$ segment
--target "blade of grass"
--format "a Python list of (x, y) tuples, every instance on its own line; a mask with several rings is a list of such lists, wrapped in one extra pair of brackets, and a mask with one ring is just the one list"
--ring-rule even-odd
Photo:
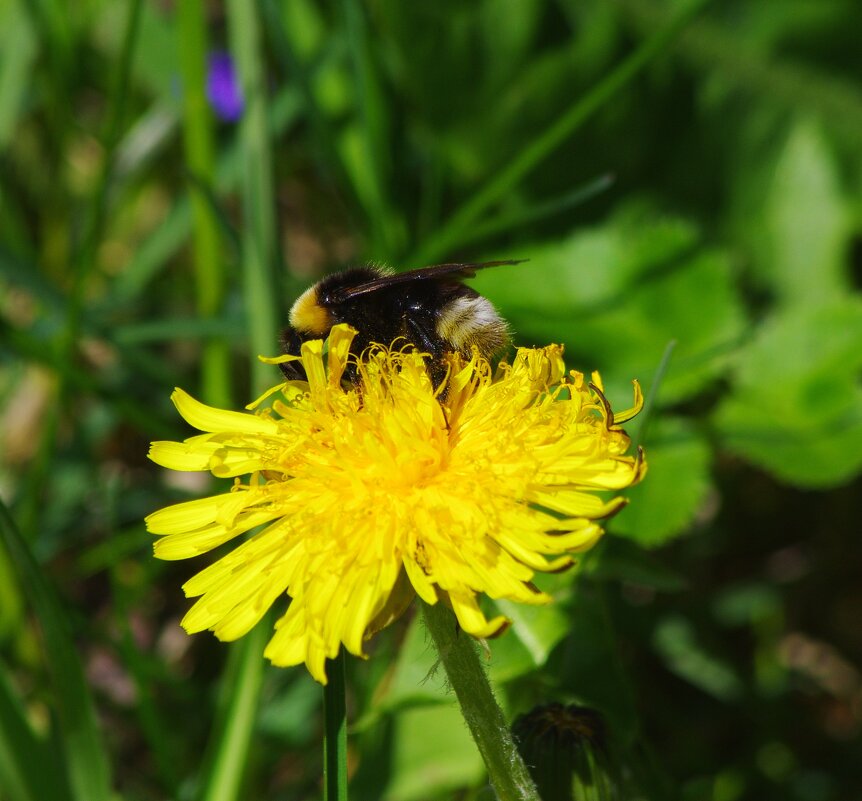
[[(203, 0), (179, 0), (177, 20), (177, 39), (182, 79), (183, 135), (186, 168), (194, 180), (190, 183), (193, 230), (193, 259), (198, 314), (205, 320), (218, 314), (224, 301), (225, 287), (225, 272), (221, 250), (220, 232), (206, 193), (213, 186), (215, 177), (215, 144), (212, 114), (207, 100), (205, 86), (208, 60), (207, 25)], [(228, 340), (224, 335), (208, 339), (203, 348), (201, 367), (202, 398), (208, 403), (223, 407), (230, 406), (230, 373)]]
[(13, 567), (5, 551), (0, 550), (0, 642), (5, 643), (14, 639), (24, 626), (24, 613), (25, 601), (23, 595), (23, 589), (18, 581)]
[[(253, 353), (266, 353), (277, 346), (277, 296), (273, 271), (276, 254), (275, 218), (265, 81), (257, 6), (244, 0), (229, 0), (227, 7), (231, 50), (235, 59), (245, 105), (239, 133), (243, 219), (242, 245), (243, 291)], [(223, 685), (224, 706), (210, 745), (211, 758), (204, 775), (203, 801), (235, 801), (241, 797), (241, 788), (256, 718), (264, 665), (262, 654), (269, 627), (268, 616), (231, 648), (228, 669)], [(252, 394), (262, 392), (272, 381), (272, 373), (255, 358), (251, 364)]]
[(268, 615), (261, 622), (238, 642), (230, 645), (230, 653), (222, 687), (222, 711), (214, 725), (216, 734), (210, 744), (211, 752), (205, 772), (205, 786), (201, 798), (205, 801), (235, 801), (243, 798), (241, 786), (247, 763), (251, 736), (254, 728), (259, 704), (264, 664), (262, 655), (271, 627)]
[[(177, 729), (169, 727), (156, 702), (159, 687), (153, 681), (153, 672), (146, 663), (145, 655), (138, 646), (132, 628), (134, 609), (139, 606), (146, 583), (138, 579), (129, 582), (127, 565), (114, 549), (114, 558), (106, 565), (111, 587), (111, 607), (114, 624), (120, 635), (117, 642), (122, 664), (127, 669), (135, 688), (134, 713), (156, 767), (166, 798), (177, 798), (178, 772), (175, 757)], [(106, 475), (99, 488), (106, 528), (105, 538), (101, 545), (111, 543), (117, 535), (118, 508), (123, 489), (118, 472)], [(147, 539), (138, 525), (137, 529), (143, 543)]]
[(662, 357), (656, 371), (644, 404), (644, 408), (639, 416), (639, 423), (633, 445), (635, 451), (639, 450), (646, 440), (650, 423), (655, 413), (660, 388), (670, 364), (671, 358), (677, 344), (677, 340), (670, 340), (665, 347)]
[[(184, 246), (191, 230), (192, 216), (188, 198), (180, 198), (171, 208), (166, 217), (136, 251), (128, 265), (114, 282), (104, 306), (109, 309), (132, 303), (149, 285), (177, 252)], [(301, 101), (296, 87), (288, 86), (276, 96), (269, 110), (269, 123), (271, 134), (275, 136), (280, 135), (300, 117)], [(243, 171), (241, 144), (237, 142), (226, 147), (220, 154), (216, 169), (214, 196), (218, 197), (236, 188)]]
[(51, 312), (59, 314), (65, 310), (66, 300), (65, 296), (46, 278), (44, 274), (33, 261), (26, 260), (0, 244), (0, 274), (11, 283), (26, 290), (38, 299), (40, 303), (49, 308)]
[(364, 202), (369, 219), (372, 236), (371, 250), (378, 258), (389, 260), (401, 255), (405, 237), (404, 225), (388, 195), (387, 188), (392, 185), (389, 166), (391, 162), (391, 150), (388, 115), (384, 97), (378, 82), (369, 44), (368, 26), (363, 5), (359, 0), (342, 0), (342, 11), (345, 23), (347, 45), (352, 67), (351, 74), (354, 80), (354, 94), (358, 108), (359, 124), (357, 139), (353, 139), (348, 131), (342, 141), (341, 152), (358, 194)]
[(245, 332), (244, 320), (238, 315), (231, 317), (213, 317), (205, 319), (195, 318), (168, 318), (120, 326), (115, 329), (114, 341), (122, 345), (174, 341), (178, 339), (188, 340), (212, 338), (220, 335), (235, 339), (241, 339)]
[(4, 45), (0, 50), (0, 152), (4, 151), (16, 130), (19, 114), (24, 106), (29, 84), (29, 75), (37, 53), (36, 42), (32, 26), (18, 3), (4, 6), (2, 21), (3, 28), (1, 35)]
[[(274, 267), (277, 261), (277, 245), (271, 148), (267, 120), (266, 76), (264, 72), (262, 46), (257, 6), (244, 0), (229, 0), (227, 5), (231, 49), (235, 59), (246, 107), (240, 123), (241, 187), (243, 214), (242, 254), (243, 293), (253, 353), (265, 353), (276, 347), (278, 326), (278, 298)], [(253, 358), (252, 367), (252, 392), (261, 392), (272, 383), (272, 374), (267, 366)]]
[[(86, 210), (81, 239), (75, 243), (71, 289), (66, 307), (64, 326), (56, 344), (57, 362), (61, 367), (50, 413), (45, 418), (36, 457), (29, 471), (20, 505), (21, 522), (25, 532), (37, 531), (42, 510), (41, 497), (56, 446), (61, 411), (67, 405), (70, 383), (76, 365), (84, 307), (85, 292), (91, 272), (95, 263), (105, 221), (114, 154), (123, 122), (133, 54), (139, 26), (141, 0), (132, 0), (124, 30), (121, 56), (108, 105), (111, 111), (106, 125), (105, 154), (95, 192)], [(52, 7), (59, 9), (65, 8), (52, 2)], [(57, 19), (67, 20), (58, 13)]]
[(691, 20), (711, 0), (689, 0), (670, 22), (646, 41), (585, 96), (578, 101), (554, 123), (540, 134), (489, 182), (451, 216), (446, 224), (420, 246), (409, 260), (410, 264), (427, 264), (446, 256), (468, 236), (470, 230), (487, 210), (513, 188), (648, 65), (662, 54)]
[(607, 174), (598, 177), (572, 191), (543, 203), (534, 205), (514, 213), (504, 215), (476, 225), (462, 241), (462, 245), (469, 244), (489, 238), (504, 231), (509, 231), (528, 223), (548, 217), (583, 203), (607, 190), (614, 182), (613, 176)]
[[(62, 326), (62, 318), (65, 313), (67, 299), (55, 286), (46, 279), (34, 261), (21, 258), (0, 245), (0, 274), (15, 285), (31, 293), (41, 304), (43, 312), (41, 323), (48, 330)], [(126, 346), (120, 347), (119, 362), (153, 383), (171, 387), (178, 385), (179, 377), (166, 367), (163, 361), (141, 350)], [(81, 334), (106, 340), (113, 345), (122, 345), (126, 342), (120, 334), (125, 327), (115, 325), (109, 315), (118, 306), (105, 304), (101, 312), (91, 307), (85, 318), (81, 320)], [(70, 379), (80, 381), (82, 370), (70, 370), (68, 364), (60, 360), (47, 344), (41, 342), (23, 332), (13, 334), (8, 343), (13, 346), (16, 342), (24, 346), (24, 352), (37, 351), (36, 359), (42, 363), (55, 365), (58, 372), (65, 370), (71, 373)], [(167, 326), (175, 322), (180, 326), (186, 321), (157, 321), (151, 324), (142, 324), (143, 331), (148, 331), (148, 326)], [(167, 338), (144, 333), (140, 340)], [(136, 341), (134, 334), (128, 338), (128, 342)]]
[(343, 648), (334, 659), (327, 662), (327, 674), (328, 682), (324, 689), (324, 801), (346, 801), (348, 797), (347, 782), (347, 726), (345, 688), (345, 656)]
[(306, 53), (309, 46), (302, 38), (304, 32), (301, 25), (292, 25), (289, 16), (294, 7), (271, 0), (262, 0), (261, 9), (267, 35), (277, 62), (281, 68), (282, 79), (296, 87), (303, 117), (311, 129), (308, 144), (324, 184), (347, 187), (351, 191), (354, 202), (359, 206), (359, 197), (338, 151), (336, 127), (331, 116), (321, 108), (313, 84), (315, 76), (314, 69), (319, 66), (318, 59), (310, 59)]
[(59, 740), (62, 744), (64, 761), (67, 765), (72, 796), (77, 801), (110, 801), (113, 797), (110, 786), (108, 759), (102, 738), (97, 726), (92, 697), (62, 607), (20, 534), (5, 505), (0, 501), (0, 538), (29, 594), (35, 616), (41, 627), (45, 660), (52, 681), (59, 731)]
[(42, 105), (51, 128), (58, 141), (63, 141), (63, 132), (73, 129), (73, 113), (70, 101), (69, 80), (76, 72), (72, 67), (75, 44), (68, 17), (68, 9), (53, 0), (23, 0), (22, 7), (27, 11), (46, 64), (49, 77)]

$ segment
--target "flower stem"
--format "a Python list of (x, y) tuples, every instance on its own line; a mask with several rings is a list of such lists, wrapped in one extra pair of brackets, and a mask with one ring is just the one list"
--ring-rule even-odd
[(328, 682), (324, 689), (324, 719), (325, 723), (324, 746), (324, 801), (347, 801), (347, 737), (345, 691), (344, 653), (342, 649), (334, 659), (329, 661), (327, 667)]
[(450, 682), (456, 694), (464, 717), (486, 765), (491, 783), (499, 801), (540, 801), (535, 785), (516, 747), (510, 729), (496, 700), (484, 669), (479, 659), (474, 641), (459, 628), (455, 616), (441, 602), (433, 606), (423, 605), (424, 617)]

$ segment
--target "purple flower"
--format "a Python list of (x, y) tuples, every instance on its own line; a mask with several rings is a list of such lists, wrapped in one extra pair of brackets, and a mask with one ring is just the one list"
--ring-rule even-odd
[(227, 53), (222, 51), (217, 51), (210, 54), (206, 90), (208, 99), (217, 116), (221, 119), (228, 122), (236, 122), (242, 114), (244, 103), (231, 56)]

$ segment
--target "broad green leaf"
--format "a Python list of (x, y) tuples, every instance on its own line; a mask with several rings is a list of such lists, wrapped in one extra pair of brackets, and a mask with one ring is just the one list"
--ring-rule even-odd
[(554, 602), (546, 605), (535, 606), (499, 599), (492, 601), (496, 613), (503, 614), (511, 620), (513, 624), (500, 636), (487, 642), (487, 646), (490, 653), (489, 675), (493, 683), (503, 683), (532, 672), (545, 665), (553, 649), (564, 639), (570, 628), (569, 612), (565, 604), (572, 594), (573, 575), (571, 571), (560, 574), (535, 574), (534, 581), (538, 588), (552, 597)]
[(707, 498), (710, 490), (709, 466), (710, 458), (710, 446), (693, 426), (680, 418), (660, 418), (650, 427), (645, 447), (648, 469), (647, 475), (640, 484), (625, 492), (631, 503), (607, 524), (613, 534), (626, 536), (645, 546), (655, 547), (684, 532), (695, 517)]
[(112, 798), (107, 755), (96, 721), (92, 700), (81, 663), (69, 632), (63, 608), (49, 586), (5, 507), (0, 504), (0, 537), (12, 560), (24, 585), (29, 591), (33, 608), (42, 630), (45, 659), (51, 674), (59, 728), (58, 738), (68, 770), (72, 794), (75, 801), (108, 801)]
[[(512, 619), (512, 625), (500, 636), (487, 643), (489, 676), (493, 683), (501, 683), (529, 673), (544, 665), (556, 645), (566, 636), (570, 626), (569, 614), (563, 602), (571, 593), (571, 574), (553, 575), (537, 575), (534, 580), (541, 590), (552, 595), (555, 602), (542, 606), (532, 606), (501, 600), (493, 601), (493, 609), (486, 609), (487, 615), (502, 614)], [(399, 649), (398, 661), (392, 674), (387, 677), (384, 693), (377, 698), (373, 716), (365, 718), (359, 725), (365, 727), (380, 715), (404, 708), (449, 703), (450, 697), (436, 677), (443, 675), (436, 652), (424, 625), (418, 615), (410, 624), (407, 634)]]
[(578, 320), (610, 310), (626, 300), (625, 294), (637, 281), (671, 268), (679, 269), (682, 260), (693, 252), (698, 240), (696, 228), (682, 220), (654, 215), (632, 206), (621, 211), (608, 222), (593, 228), (578, 230), (562, 240), (523, 246), (515, 256), (530, 259), (526, 264), (480, 272), (472, 283), (482, 294), (486, 294), (503, 308), (512, 312), (534, 311), (555, 316), (576, 316)]
[[(406, 636), (399, 649), (398, 658), (394, 671), (386, 680), (385, 691), (377, 696), (374, 711), (374, 717), (404, 707), (446, 703), (450, 700), (438, 677), (445, 675), (429, 635), (419, 615), (416, 615), (409, 625)], [(361, 725), (366, 725), (369, 721), (363, 721)]]
[(849, 481), (862, 468), (862, 391), (858, 376), (862, 363), (862, 299), (850, 298), (815, 308), (794, 307), (777, 315), (764, 324), (755, 340), (739, 354), (733, 392), (720, 406), (713, 420), (725, 446), (787, 482), (808, 487), (831, 487)]
[[(458, 705), (452, 700), (449, 704), (408, 710), (398, 715), (395, 722), (390, 782), (381, 796), (386, 801), (426, 801), (452, 792), (458, 788), (477, 784), (484, 774), (484, 767), (477, 748), (461, 715)], [(444, 680), (442, 670), (440, 676), (432, 680), (439, 684)]]
[(321, 702), (320, 686), (316, 684), (306, 670), (293, 672), (278, 680), (276, 693), (265, 694), (257, 725), (258, 731), (281, 741), (293, 747), (300, 747), (316, 740), (316, 733), (308, 722), (314, 720)]
[(765, 220), (768, 227), (769, 264), (765, 265), (776, 293), (785, 301), (805, 304), (839, 298), (848, 290), (847, 267), (847, 249), (851, 231), (848, 205), (841, 195), (838, 167), (819, 129), (812, 124), (805, 122), (796, 125), (778, 161), (765, 211)]
[(567, 347), (567, 365), (585, 371), (608, 368), (603, 376), (613, 399), (635, 377), (647, 385), (670, 339), (678, 344), (661, 388), (662, 403), (688, 398), (722, 373), (730, 352), (743, 332), (745, 322), (729, 259), (720, 253), (700, 247), (698, 230), (687, 222), (632, 210), (621, 213), (604, 226), (577, 232), (559, 242), (523, 247), (514, 255), (530, 259), (529, 263), (480, 273), (474, 285), (497, 305), (514, 328), (516, 344), (544, 344), (563, 341)]
[(505, 682), (534, 671), (544, 665), (553, 649), (565, 636), (569, 627), (569, 620), (565, 609), (558, 603), (541, 606), (532, 606), (500, 599), (494, 605), (513, 622), (504, 634), (488, 643), (492, 657), (489, 667), (489, 674), (493, 682)]

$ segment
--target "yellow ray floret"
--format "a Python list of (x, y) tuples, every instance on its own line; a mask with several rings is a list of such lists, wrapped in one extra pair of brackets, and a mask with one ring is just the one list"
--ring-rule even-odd
[[(183, 442), (154, 442), (149, 457), (173, 470), (204, 470), (236, 480), (229, 493), (168, 507), (148, 516), (148, 529), (158, 535), (155, 554), (164, 560), (193, 557), (256, 529), (254, 534), (185, 584), (186, 595), (198, 598), (182, 622), (188, 633), (209, 629), (229, 641), (249, 631), (281, 595), (291, 599), (264, 654), (276, 665), (306, 664), (314, 679), (326, 683), (325, 662), (342, 648), (362, 657), (364, 640), (401, 613), (414, 593), (430, 604), (442, 601), (452, 607), (464, 631), (481, 638), (498, 633), (509, 623), (504, 617), (487, 620), (477, 600), (481, 594), (534, 604), (551, 600), (531, 584), (536, 571), (559, 571), (574, 563), (570, 555), (590, 548), (603, 532), (596, 521), (614, 512), (624, 501), (593, 494), (628, 487), (645, 475), (643, 454), (626, 455), (630, 444), (601, 393), (599, 377), (566, 372), (560, 346), (519, 350), (513, 362), (493, 371), (485, 359), (452, 357), (445, 386), (434, 387), (422, 355), (410, 348), (373, 347), (358, 364), (359, 385), (343, 383), (354, 331), (345, 325), (332, 328), (326, 353), (321, 340), (304, 343), (300, 358), (308, 381), (286, 383), (267, 393), (245, 413), (206, 407), (178, 388), (172, 396), (179, 413), (202, 433)], [(634, 408), (617, 417), (629, 420), (644, 403), (636, 382)]]

